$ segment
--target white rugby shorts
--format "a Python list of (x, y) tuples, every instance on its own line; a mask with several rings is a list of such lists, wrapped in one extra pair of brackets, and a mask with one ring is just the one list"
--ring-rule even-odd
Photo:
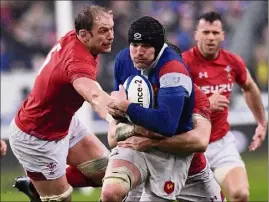
[(216, 141), (209, 144), (205, 154), (208, 160), (210, 167), (213, 171), (213, 173), (216, 168), (227, 167), (241, 167), (245, 168), (245, 165), (237, 149), (235, 140), (234, 135), (233, 133), (229, 131), (224, 137)]
[[(221, 194), (221, 189), (220, 187), (214, 178), (214, 176), (207, 163), (207, 166), (200, 172), (194, 175), (190, 176), (188, 176), (187, 180), (184, 186), (176, 197), (177, 201), (182, 201), (194, 202), (198, 201), (202, 202), (207, 201), (221, 201), (223, 200)], [(143, 202), (144, 201), (168, 201), (164, 199), (155, 198), (157, 197), (150, 193), (148, 189), (144, 189), (144, 184), (141, 184), (129, 192), (126, 202), (139, 202), (142, 197)]]
[[(132, 163), (139, 169), (141, 176), (142, 183), (145, 182), (145, 187), (149, 190), (150, 196), (155, 196), (159, 199), (172, 200), (176, 200), (176, 196), (184, 186), (187, 179), (189, 169), (193, 156), (192, 154), (188, 155), (181, 156), (181, 157), (155, 149), (151, 149), (146, 152), (141, 152), (133, 150), (128, 148), (116, 147), (111, 152), (110, 156), (110, 160), (117, 159), (124, 160), (128, 161)], [(146, 200), (146, 199), (142, 197), (141, 201)]]
[(9, 140), (11, 148), (14, 154), (20, 163), (27, 172), (33, 173), (37, 173), (42, 176), (43, 175), (44, 179), (39, 180), (51, 180), (59, 178), (65, 174), (67, 157), (69, 148), (73, 147), (76, 144), (85, 136), (89, 134), (86, 128), (79, 120), (79, 119), (73, 116), (70, 126), (69, 131), (67, 136), (60, 140), (52, 141), (42, 140), (38, 138), (25, 133), (18, 128), (14, 120), (11, 122), (9, 130)]

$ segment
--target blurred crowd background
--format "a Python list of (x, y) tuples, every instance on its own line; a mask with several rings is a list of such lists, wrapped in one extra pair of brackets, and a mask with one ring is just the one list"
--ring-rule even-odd
[[(113, 64), (115, 56), (117, 52), (128, 45), (127, 40), (127, 34), (130, 22), (143, 15), (150, 15), (160, 20), (165, 26), (169, 40), (179, 46), (183, 51), (188, 49), (194, 45), (193, 33), (195, 29), (197, 19), (201, 13), (212, 10), (215, 10), (221, 13), (224, 21), (224, 27), (226, 34), (226, 39), (224, 44), (224, 48), (231, 49), (235, 40), (235, 34), (238, 30), (246, 13), (251, 9), (251, 1), (150, 1), (107, 1), (98, 0), (94, 1), (73, 1), (73, 17), (75, 17), (79, 10), (88, 4), (93, 3), (108, 6), (113, 9), (115, 24), (115, 39), (112, 54), (106, 55), (101, 57), (100, 73), (98, 78), (104, 89), (108, 91), (112, 91), (113, 77)], [(17, 1), (9, 0), (7, 1), (1, 1), (1, 72), (28, 71), (36, 71), (56, 41), (55, 7), (53, 1)], [(265, 1), (263, 7), (258, 13), (259, 16), (251, 27), (253, 33), (244, 43), (250, 43), (250, 49), (247, 54), (241, 54), (247, 62), (249, 70), (263, 92), (268, 90), (268, 13), (268, 1)]]
[[(267, 115), (268, 113), (268, 1), (190, 1), (126, 1), (105, 1), (101, 0), (91, 1), (72, 1), (73, 19), (83, 7), (92, 3), (107, 6), (113, 9), (115, 26), (114, 31), (115, 37), (111, 54), (101, 55), (100, 62), (98, 80), (102, 86), (107, 92), (111, 92), (113, 88), (113, 67), (116, 54), (128, 45), (127, 33), (131, 22), (144, 15), (149, 15), (155, 17), (165, 25), (168, 40), (177, 45), (184, 51), (195, 45), (194, 35), (197, 19), (202, 13), (213, 10), (217, 11), (222, 14), (226, 36), (223, 47), (243, 57), (251, 74), (257, 83), (262, 92), (262, 96)], [(1, 138), (7, 140), (8, 136), (7, 130), (16, 110), (29, 92), (36, 74), (48, 53), (57, 40), (56, 13), (55, 1), (1, 0), (1, 36), (0, 41), (1, 49)], [(263, 146), (255, 152), (248, 152), (247, 148), (255, 131), (256, 125), (255, 121), (243, 98), (242, 94), (237, 88), (234, 93), (229, 118), (236, 140), (238, 148), (246, 164), (250, 181), (251, 201), (266, 201), (268, 197), (268, 139), (264, 141)], [(1, 201), (27, 201), (26, 197), (11, 188), (15, 176), (23, 175), (23, 171), (8, 146), (7, 155), (1, 159)], [(107, 145), (106, 134), (108, 124), (87, 108), (82, 108), (80, 116), (89, 129), (97, 134), (100, 139)], [(82, 193), (74, 192), (74, 201), (81, 201), (98, 200), (101, 191), (97, 189), (90, 196), (88, 191), (84, 199)]]

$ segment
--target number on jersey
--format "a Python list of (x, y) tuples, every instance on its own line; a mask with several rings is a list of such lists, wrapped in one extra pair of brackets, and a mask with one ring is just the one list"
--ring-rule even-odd
[(55, 45), (48, 54), (44, 62), (38, 72), (38, 76), (39, 75), (45, 66), (50, 62), (52, 53), (56, 51), (58, 51), (62, 48), (61, 47), (60, 43), (59, 43)]

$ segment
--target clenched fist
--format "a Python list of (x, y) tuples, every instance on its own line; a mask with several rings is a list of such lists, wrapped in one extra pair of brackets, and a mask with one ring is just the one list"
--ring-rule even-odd
[(222, 111), (226, 108), (228, 108), (229, 102), (229, 101), (226, 96), (222, 95), (223, 91), (224, 90), (219, 90), (221, 91), (218, 91), (212, 94), (209, 98), (210, 104), (210, 108), (212, 112), (217, 111)]

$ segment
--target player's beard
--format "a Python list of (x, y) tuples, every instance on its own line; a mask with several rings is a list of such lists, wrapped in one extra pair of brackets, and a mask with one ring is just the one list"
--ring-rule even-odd
[(208, 59), (212, 59), (216, 57), (218, 53), (219, 49), (219, 46), (217, 45), (212, 46), (208, 46), (206, 43), (204, 46), (204, 51), (203, 49), (204, 54)]
[(139, 62), (134, 62), (136, 68), (140, 69), (143, 70), (141, 69), (145, 69), (150, 66), (145, 63)]

